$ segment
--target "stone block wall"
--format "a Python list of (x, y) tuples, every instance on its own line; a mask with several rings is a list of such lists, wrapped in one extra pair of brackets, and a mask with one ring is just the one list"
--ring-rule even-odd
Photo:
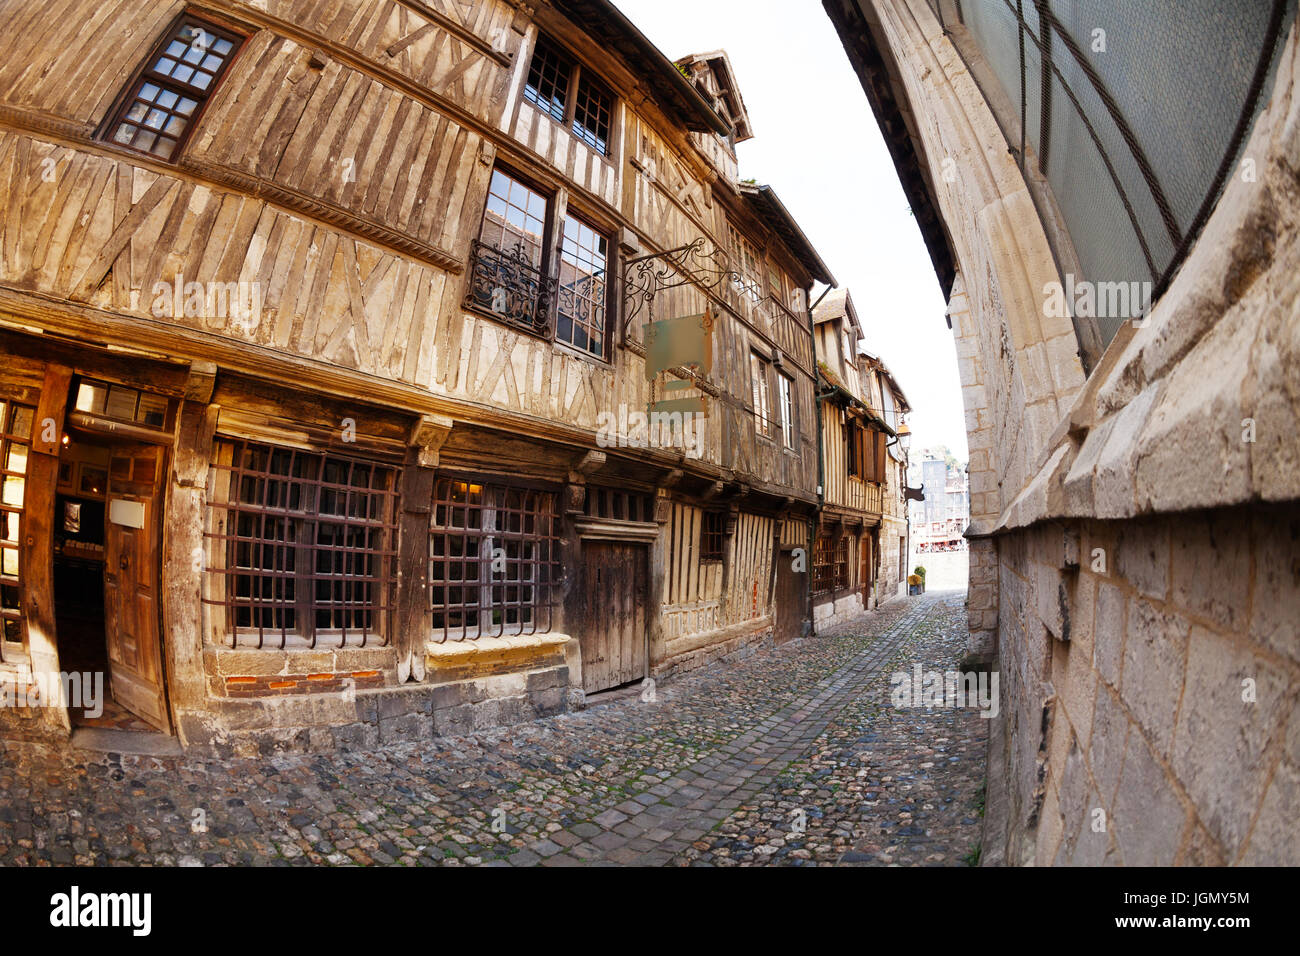
[(1300, 830), (1294, 824), (1295, 807), (1300, 806), (1300, 643), (1294, 639), (1300, 612), (1300, 507), (1195, 512), (1130, 521), (1091, 521), (1030, 529), (999, 540), (1001, 613), (1006, 625), (1000, 671), (1009, 746), (1003, 763), (1010, 822), (1006, 847), (987, 848), (1011, 863), (1165, 865), (1293, 863), (1300, 859)]
[(1242, 152), (1251, 175), (1232, 173), (1213, 213), (1171, 284), (1142, 321), (1123, 325), (1085, 380), (1068, 318), (1049, 318), (1044, 304), (1049, 284), (1060, 280), (1039, 214), (984, 96), (929, 7), (900, 0), (860, 0), (895, 98), (906, 106), (910, 138), (958, 270), (948, 307), (961, 376), (971, 459), (970, 648), (1000, 671), (1001, 716), (992, 727), (983, 861), (987, 864), (1131, 864), (1300, 863), (1295, 811), (1300, 802), (1300, 240), (1300, 45), (1292, 23), (1271, 85)]

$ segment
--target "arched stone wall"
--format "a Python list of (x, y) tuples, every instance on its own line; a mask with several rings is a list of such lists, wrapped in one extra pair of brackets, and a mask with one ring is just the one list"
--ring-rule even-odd
[(1244, 153), (1250, 164), (1233, 177), (1178, 275), (1144, 321), (1124, 325), (1085, 380), (1070, 318), (1048, 316), (1046, 287), (1059, 279), (1039, 213), (986, 100), (927, 4), (901, 0), (845, 0), (871, 36), (958, 268), (947, 309), (959, 360), (970, 449), (972, 540), (969, 604), (972, 650), (993, 656), (1000, 675), (1002, 714), (991, 729), (985, 863), (1243, 863), (1300, 861), (1300, 837), (1291, 821), (1300, 796), (1300, 312), (1300, 99), (1295, 93), (1300, 67), (1294, 23)]

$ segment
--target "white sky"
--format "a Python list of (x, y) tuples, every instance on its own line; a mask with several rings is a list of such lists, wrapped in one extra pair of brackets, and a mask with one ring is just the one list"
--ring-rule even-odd
[(966, 438), (954, 344), (944, 316), (945, 304), (925, 247), (864, 92), (820, 0), (615, 0), (617, 6), (671, 59), (725, 48), (751, 120), (754, 138), (738, 146), (741, 176), (772, 186), (818, 250), (841, 286), (849, 288), (864, 328), (866, 347), (889, 365), (910, 400), (914, 450), (944, 443), (959, 460), (966, 461)]

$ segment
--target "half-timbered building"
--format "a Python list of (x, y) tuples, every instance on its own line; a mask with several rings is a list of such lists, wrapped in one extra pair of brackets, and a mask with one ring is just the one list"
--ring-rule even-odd
[[(791, 555), (808, 546), (817, 506), (818, 439), (809, 289), (834, 279), (771, 188), (740, 182), (734, 146), (752, 133), (725, 53), (670, 62), (606, 0), (248, 0), (51, 2), (6, 4), (0, 48), (0, 452), (3, 456), (0, 679), (17, 686), (46, 673), (107, 671), (118, 716), (178, 735), (185, 745), (235, 748), (364, 745), (556, 713), (586, 695), (714, 660), (756, 641), (806, 632), (808, 586)], [(3, 720), (58, 735), (85, 719), (63, 690)]]
[(904, 593), (907, 540), (907, 522), (904, 498), (906, 459), (903, 416), (909, 409), (906, 399), (882, 360), (862, 352), (863, 328), (848, 289), (834, 289), (821, 298), (813, 310), (818, 365), (823, 497), (812, 554), (811, 581), (814, 618), (819, 624), (843, 620)]

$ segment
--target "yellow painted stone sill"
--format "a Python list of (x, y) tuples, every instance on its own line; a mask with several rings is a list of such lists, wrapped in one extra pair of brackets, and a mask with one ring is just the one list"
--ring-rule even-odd
[(565, 646), (570, 639), (569, 635), (556, 633), (471, 638), (470, 639), (438, 643), (430, 641), (426, 643), (426, 662), (428, 670), (428, 679), (432, 684), (559, 665), (565, 663)]

